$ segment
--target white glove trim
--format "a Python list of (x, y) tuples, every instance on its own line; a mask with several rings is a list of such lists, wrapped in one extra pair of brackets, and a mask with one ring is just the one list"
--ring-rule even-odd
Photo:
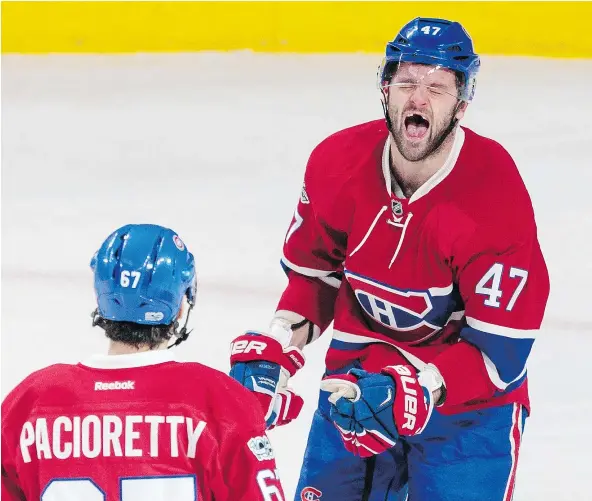
[(343, 397), (354, 402), (358, 401), (361, 396), (361, 391), (358, 385), (351, 381), (342, 379), (332, 378), (321, 381), (321, 390), (332, 393), (328, 398), (331, 403), (335, 404), (339, 399)]

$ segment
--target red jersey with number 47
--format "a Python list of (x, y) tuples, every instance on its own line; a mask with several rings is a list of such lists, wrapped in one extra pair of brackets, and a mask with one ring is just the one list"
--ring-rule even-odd
[(32, 374), (14, 389), (2, 403), (2, 500), (79, 501), (234, 501), (239, 500), (284, 501), (271, 446), (265, 434), (265, 424), (260, 406), (252, 394), (226, 375), (197, 363), (175, 362), (170, 351), (154, 351), (130, 355), (98, 356), (78, 365), (53, 365)]
[(390, 137), (384, 119), (346, 129), (324, 140), (311, 154), (305, 174), (305, 183), (292, 223), (285, 238), (283, 264), (290, 280), (277, 309), (297, 312), (324, 329), (334, 320), (333, 337), (326, 360), (328, 371), (338, 371), (358, 359), (367, 370), (378, 371), (382, 366), (410, 362), (419, 369), (432, 362), (441, 372), (448, 392), (442, 413), (461, 412), (475, 407), (517, 402), (527, 405), (526, 362), (543, 316), (549, 292), (549, 276), (537, 239), (537, 232), (531, 200), (512, 158), (499, 144), (466, 128), (457, 129), (452, 150), (443, 167), (407, 200), (390, 175)]

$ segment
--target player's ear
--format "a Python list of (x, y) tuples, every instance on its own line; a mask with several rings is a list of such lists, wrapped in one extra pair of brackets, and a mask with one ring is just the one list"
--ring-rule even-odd
[(459, 107), (455, 115), (455, 117), (457, 120), (461, 120), (463, 118), (469, 103), (465, 101), (463, 101)]
[(181, 320), (181, 318), (182, 318), (186, 308), (186, 303), (185, 298), (184, 298), (181, 303), (177, 317), (177, 320)]

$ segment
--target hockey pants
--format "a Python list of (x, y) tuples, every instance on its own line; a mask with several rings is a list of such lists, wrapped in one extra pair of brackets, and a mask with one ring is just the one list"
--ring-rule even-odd
[(302, 465), (295, 501), (510, 501), (513, 495), (518, 455), (527, 412), (521, 405), (513, 404), (448, 416), (443, 415), (435, 410), (425, 430), (419, 436), (400, 440), (392, 450), (370, 458), (358, 458), (343, 447), (339, 433), (329, 419), (328, 393), (321, 391), (318, 408), (315, 412)]

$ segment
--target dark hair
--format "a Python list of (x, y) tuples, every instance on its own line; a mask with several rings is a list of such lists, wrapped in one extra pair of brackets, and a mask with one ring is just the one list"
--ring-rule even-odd
[(459, 95), (461, 94), (462, 90), (466, 84), (465, 79), (465, 77), (463, 73), (458, 71), (454, 71), (455, 75), (457, 90), (458, 88)]
[(173, 322), (167, 325), (162, 324), (158, 325), (145, 325), (132, 322), (108, 320), (96, 315), (92, 324), (104, 329), (106, 335), (110, 340), (120, 342), (137, 348), (141, 345), (147, 345), (151, 349), (168, 340), (175, 334), (176, 322)]

